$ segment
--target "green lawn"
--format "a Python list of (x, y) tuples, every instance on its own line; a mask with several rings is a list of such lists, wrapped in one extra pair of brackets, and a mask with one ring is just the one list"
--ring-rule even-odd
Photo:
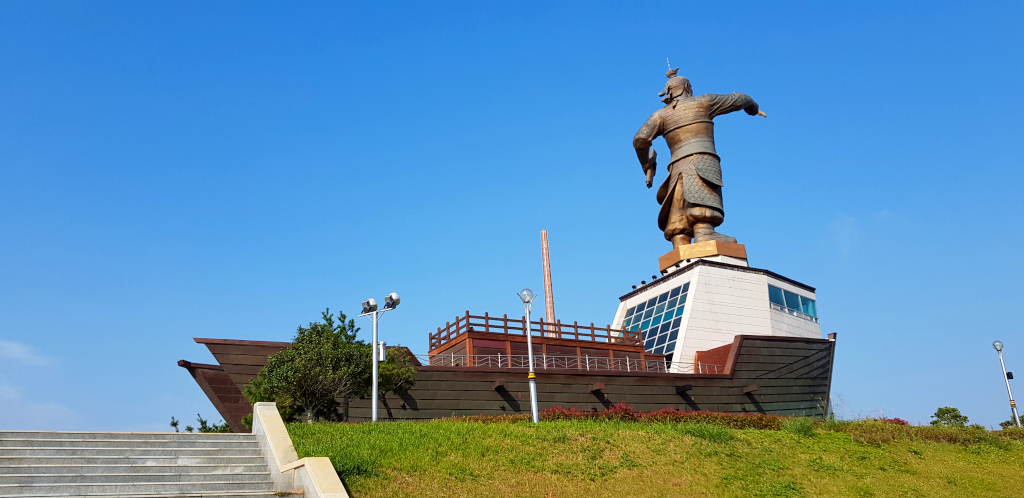
[(818, 424), (812, 435), (800, 435), (800, 426), (787, 431), (725, 429), (717, 426), (605, 421), (546, 421), (537, 426), (524, 421), (491, 423), (443, 421), (342, 424), (290, 424), (289, 429), (299, 456), (329, 456), (353, 496), (792, 496), (1015, 496), (1024, 478), (1024, 441), (995, 432), (898, 426), (871, 421)]

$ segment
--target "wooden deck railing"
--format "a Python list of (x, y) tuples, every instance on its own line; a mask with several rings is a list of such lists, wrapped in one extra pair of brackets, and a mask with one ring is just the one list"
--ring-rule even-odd
[[(592, 324), (564, 323), (559, 320), (553, 323), (545, 322), (542, 318), (530, 322), (530, 332), (532, 336), (619, 344), (642, 347), (641, 332), (621, 329), (614, 329), (609, 326), (599, 327)], [(525, 338), (526, 322), (525, 316), (518, 318), (509, 318), (506, 314), (500, 317), (492, 316), (486, 313), (481, 316), (471, 315), (468, 310), (464, 315), (457, 317), (454, 322), (447, 322), (445, 327), (438, 327), (437, 332), (430, 334), (430, 350), (432, 351), (465, 333), (473, 331), (518, 336)]]

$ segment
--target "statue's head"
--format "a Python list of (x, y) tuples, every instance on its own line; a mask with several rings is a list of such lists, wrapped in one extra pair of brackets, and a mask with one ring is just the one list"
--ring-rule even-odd
[(664, 88), (658, 95), (662, 97), (661, 101), (667, 104), (681, 97), (692, 97), (692, 87), (688, 79), (677, 75), (678, 69), (671, 69), (666, 75), (669, 79)]

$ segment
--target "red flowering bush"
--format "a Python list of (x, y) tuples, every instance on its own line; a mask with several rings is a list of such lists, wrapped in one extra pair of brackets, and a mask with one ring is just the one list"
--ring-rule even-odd
[(587, 412), (575, 407), (569, 408), (564, 408), (560, 406), (540, 411), (540, 417), (544, 420), (582, 420), (589, 417), (588, 413), (598, 413), (596, 412)]
[(754, 413), (735, 414), (718, 412), (696, 411), (687, 411), (670, 408), (644, 413), (644, 420), (678, 423), (698, 424), (702, 423), (740, 429), (780, 430), (783, 422), (787, 418), (778, 415)]
[(903, 419), (897, 418), (888, 418), (882, 417), (877, 419), (885, 423), (893, 424), (898, 425), (909, 425), (909, 422)]

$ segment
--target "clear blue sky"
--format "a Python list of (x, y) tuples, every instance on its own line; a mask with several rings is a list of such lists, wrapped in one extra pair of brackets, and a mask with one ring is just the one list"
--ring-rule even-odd
[(398, 291), (404, 303), (382, 320), (382, 338), (425, 353), (428, 333), (463, 311), (520, 314), (519, 288), (542, 289), (539, 230), (550, 230), (556, 309), (561, 319), (608, 323), (622, 294), (657, 271), (657, 258), (670, 248), (657, 229), (655, 191), (646, 189), (631, 146), (632, 135), (659, 104), (667, 57), (693, 82), (695, 93), (744, 91), (758, 100), (768, 119), (733, 114), (717, 119), (718, 146), (723, 158), (727, 220), (720, 230), (745, 242), (752, 264), (817, 287), (822, 331), (839, 333), (833, 392), (845, 417), (886, 414), (925, 423), (938, 406), (957, 406), (974, 421), (991, 426), (1010, 417), (993, 341), (1003, 339), (1008, 367), (1024, 376), (1021, 203), (1024, 65), (1023, 4), (869, 3), (494, 3), (384, 5), (5, 1), (0, 4), (0, 406), (0, 428), (164, 430), (171, 416), (220, 418), (178, 360), (214, 361), (193, 336), (290, 341), (297, 325), (315, 320), (326, 306), (355, 315), (360, 301)]

